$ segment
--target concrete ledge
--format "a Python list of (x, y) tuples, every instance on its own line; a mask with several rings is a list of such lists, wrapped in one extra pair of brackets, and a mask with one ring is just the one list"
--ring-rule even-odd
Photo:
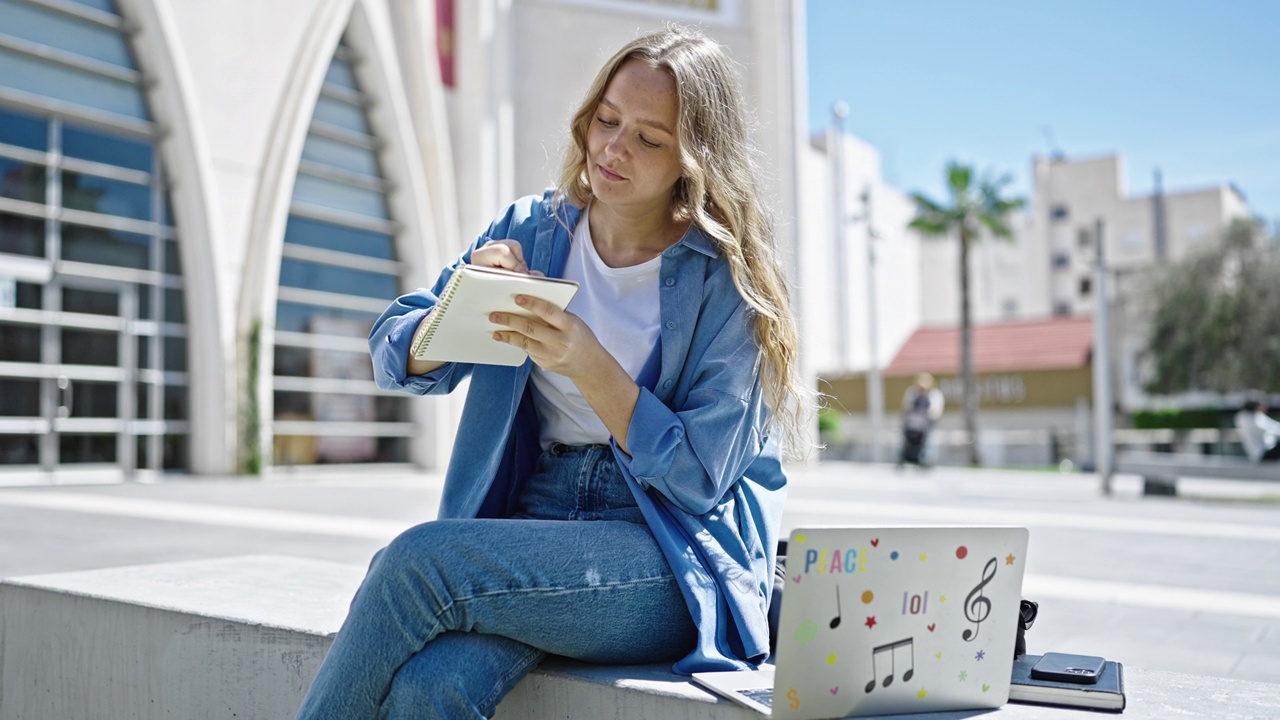
[(177, 718), (292, 718), (345, 614), (348, 603), (364, 574), (360, 567), (294, 558), (254, 556), (13, 578), (0, 582), (0, 720), (43, 718), (74, 720)]
[[(291, 719), (346, 613), (347, 605), (363, 575), (363, 567), (279, 556), (249, 556), (14, 578), (0, 581), (0, 720), (55, 718), (59, 720), (244, 719)], [(634, 718), (673, 720), (757, 720), (762, 716), (703, 691), (665, 665), (604, 667), (551, 659), (519, 684), (498, 709), (498, 720)], [(1122, 718), (1139, 720), (1176, 717), (1251, 719), (1275, 718), (1280, 707), (1280, 685), (1126, 669), (1128, 707)], [(1008, 705), (989, 714), (1012, 720), (1081, 719), (1081, 711), (1028, 705)], [(895, 719), (959, 720), (982, 712), (890, 716)]]

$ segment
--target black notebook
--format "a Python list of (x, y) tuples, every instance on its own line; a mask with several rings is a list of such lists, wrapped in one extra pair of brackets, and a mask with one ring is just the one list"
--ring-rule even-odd
[(563, 310), (577, 291), (578, 283), (568, 280), (523, 274), (497, 268), (464, 265), (457, 268), (439, 297), (438, 303), (414, 338), (411, 348), (412, 356), (420, 360), (475, 363), (514, 366), (522, 364), (528, 355), (516, 346), (493, 340), (493, 332), (504, 328), (489, 321), (489, 313), (497, 311), (532, 317), (531, 312), (515, 304), (515, 295), (522, 294), (540, 298)]
[(1014, 660), (1009, 697), (1010, 702), (1051, 705), (1121, 712), (1125, 707), (1125, 701), (1122, 663), (1107, 660), (1096, 683), (1086, 684), (1035, 679), (1031, 677), (1031, 669), (1041, 656), (1037, 655), (1020, 655)]

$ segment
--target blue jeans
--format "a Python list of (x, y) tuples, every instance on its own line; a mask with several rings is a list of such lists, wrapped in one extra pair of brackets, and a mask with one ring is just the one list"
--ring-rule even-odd
[(504, 695), (549, 653), (597, 663), (635, 663), (674, 661), (691, 651), (697, 634), (671, 569), (644, 521), (608, 447), (556, 445), (543, 454), (520, 497), (517, 515), (510, 519), (464, 519), (429, 522), (407, 530), (374, 556), (367, 574), (299, 712), (298, 719), (423, 718), (490, 718)]

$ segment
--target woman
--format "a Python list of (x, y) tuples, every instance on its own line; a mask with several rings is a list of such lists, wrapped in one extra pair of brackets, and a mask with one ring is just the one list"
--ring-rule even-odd
[[(604, 65), (571, 123), (572, 140), (558, 189), (514, 202), (428, 290), (399, 297), (377, 322), (369, 339), (379, 385), (414, 393), (446, 392), (471, 379), (437, 520), (410, 529), (377, 554), (301, 710), (300, 718), (491, 717), (500, 699), (548, 653), (603, 663), (674, 662), (677, 672), (752, 667), (768, 654), (767, 612), (785, 483), (773, 430), (798, 438), (804, 390), (798, 381), (795, 331), (771, 232), (758, 203), (740, 94), (728, 60), (718, 44), (686, 30), (672, 29), (638, 38)], [(430, 363), (408, 358), (408, 347), (453, 271), (462, 262), (575, 279), (581, 288), (566, 311), (524, 297), (536, 321), (495, 313), (495, 341), (518, 345), (532, 358), (521, 367)]]

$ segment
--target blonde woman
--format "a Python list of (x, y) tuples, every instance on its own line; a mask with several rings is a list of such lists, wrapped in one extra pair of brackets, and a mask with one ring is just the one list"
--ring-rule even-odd
[[(768, 655), (768, 610), (785, 485), (777, 437), (798, 437), (804, 390), (797, 379), (796, 333), (769, 225), (758, 201), (740, 90), (723, 48), (693, 31), (673, 29), (637, 38), (603, 66), (571, 124), (572, 139), (559, 188), (515, 202), (427, 289), (401, 297), (377, 320), (369, 340), (379, 385), (416, 394), (448, 392), (470, 377), (468, 395), (436, 520), (408, 530), (377, 554), (300, 712), (300, 718), (475, 718), (492, 716), (500, 699), (549, 653), (600, 663), (672, 662), (678, 672), (752, 667)], [(496, 313), (494, 341), (518, 345), (531, 359), (519, 367), (424, 362), (410, 359), (407, 348), (451, 275), (464, 262), (575, 279), (581, 289), (564, 312), (524, 297), (536, 321)]]

